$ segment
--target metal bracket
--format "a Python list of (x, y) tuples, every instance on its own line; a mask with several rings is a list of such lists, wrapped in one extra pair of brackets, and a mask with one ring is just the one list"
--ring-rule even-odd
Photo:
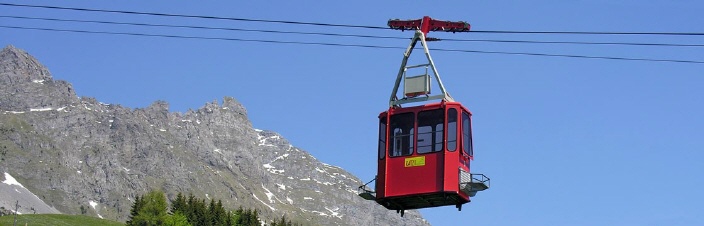
[(376, 181), (377, 177), (375, 176), (376, 177), (372, 180), (358, 187), (359, 192), (358, 195), (366, 200), (375, 200), (376, 193), (373, 190), (367, 189), (367, 185), (371, 183), (372, 182)]
[[(420, 102), (429, 100), (442, 99), (446, 101), (453, 102), (454, 100), (446, 90), (441, 80), (438, 72), (430, 55), (425, 36), (423, 32), (419, 30), (416, 30), (409, 46), (405, 52), (391, 95), (389, 102), (389, 107), (400, 107), (402, 104), (416, 102)], [(428, 61), (427, 65), (429, 65), (432, 70), (435, 79), (439, 86), (441, 94), (433, 96), (426, 95), (419, 97), (405, 97), (400, 99), (396, 96), (402, 79), (405, 78), (405, 73), (408, 68), (412, 68), (417, 66), (406, 67), (409, 58), (418, 41), (420, 41), (426, 57)]]
[(461, 190), (471, 197), (475, 196), (477, 192), (487, 190), (490, 186), (490, 178), (482, 174), (475, 174), (467, 172), (460, 168), (459, 171), (460, 176), (459, 181), (460, 181), (459, 185)]

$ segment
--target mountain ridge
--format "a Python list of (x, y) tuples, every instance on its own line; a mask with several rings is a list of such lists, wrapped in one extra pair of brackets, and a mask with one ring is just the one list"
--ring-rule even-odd
[(429, 225), (417, 211), (408, 211), (404, 218), (356, 195), (356, 187), (363, 182), (341, 168), (320, 162), (307, 152), (296, 147), (276, 132), (255, 129), (249, 121), (245, 107), (234, 98), (228, 97), (208, 103), (198, 109), (185, 112), (170, 112), (168, 102), (156, 101), (147, 107), (132, 109), (115, 104), (105, 104), (91, 97), (77, 97), (70, 83), (54, 80), (48, 70), (29, 54), (12, 46), (8, 46), (0, 52), (0, 99), (0, 170), (11, 174), (45, 202), (63, 213), (78, 214), (81, 206), (90, 207), (88, 214), (125, 221), (133, 198), (151, 189), (161, 189), (172, 200), (178, 192), (191, 193), (201, 198), (222, 200), (224, 205), (232, 209), (243, 206), (259, 209), (264, 220), (272, 220), (284, 215), (288, 218), (312, 225)]

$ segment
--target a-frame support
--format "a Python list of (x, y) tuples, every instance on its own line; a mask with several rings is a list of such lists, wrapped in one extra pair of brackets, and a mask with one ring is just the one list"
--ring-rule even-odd
[[(408, 103), (440, 99), (448, 101), (455, 101), (446, 90), (442, 82), (439, 74), (436, 68), (429, 51), (424, 33), (420, 30), (416, 30), (409, 46), (405, 52), (391, 95), (389, 103), (390, 107), (399, 107), (403, 104)], [(422, 96), (397, 98), (397, 94), (401, 81), (405, 76), (405, 72), (410, 68), (424, 67), (423, 66), (431, 68), (435, 79), (439, 86), (441, 94), (433, 96), (426, 95)], [(429, 63), (413, 66), (406, 66), (409, 58), (418, 41), (420, 41), (427, 59)]]

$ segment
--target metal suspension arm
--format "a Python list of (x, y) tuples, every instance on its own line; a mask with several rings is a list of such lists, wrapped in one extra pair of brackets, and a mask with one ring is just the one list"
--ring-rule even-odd
[[(427, 33), (431, 31), (460, 32), (469, 32), (470, 26), (467, 22), (461, 21), (456, 22), (436, 20), (424, 15), (423, 19), (411, 20), (400, 20), (396, 19), (388, 21), (388, 26), (393, 29), (402, 30), (415, 30), (415, 34), (406, 50), (398, 72), (394, 87), (391, 94), (389, 102), (389, 107), (397, 107), (404, 103), (417, 102), (438, 99), (443, 99), (447, 101), (455, 101), (446, 90), (429, 52), (427, 41), (436, 41), (440, 39), (427, 38)], [(431, 68), (433, 72), (435, 80), (437, 81), (440, 88), (441, 94), (436, 96), (408, 97), (400, 99), (396, 96), (402, 79), (404, 79), (406, 70), (414, 66), (407, 67), (407, 63), (410, 56), (418, 41), (420, 41), (428, 62), (427, 66)]]
[[(412, 40), (404, 54), (404, 56), (400, 67), (397, 76), (390, 98), (389, 103), (390, 107), (400, 106), (401, 104), (408, 103), (439, 99), (443, 99), (447, 101), (454, 101), (450, 94), (446, 90), (443, 84), (439, 74), (430, 55), (425, 38), (424, 34), (420, 30), (416, 30), (416, 32)], [(432, 70), (435, 78), (440, 88), (441, 94), (434, 96), (429, 96), (413, 98), (408, 98), (398, 99), (396, 95), (398, 91), (401, 81), (404, 77), (404, 73), (409, 67), (406, 66), (409, 58), (415, 46), (419, 40), (422, 44), (425, 55), (428, 61), (428, 65)]]

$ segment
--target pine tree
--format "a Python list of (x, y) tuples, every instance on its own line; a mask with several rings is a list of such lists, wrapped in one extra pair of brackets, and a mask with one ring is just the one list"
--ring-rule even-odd
[(216, 222), (215, 215), (216, 207), (215, 200), (211, 198), (210, 203), (208, 206), (208, 209), (206, 217), (206, 221), (208, 221), (208, 224), (211, 225), (217, 225), (215, 224)]
[(212, 219), (212, 225), (215, 226), (229, 226), (229, 224), (226, 224), (227, 218), (228, 218), (225, 210), (222, 204), (222, 200), (218, 200), (217, 203), (213, 204), (211, 201), (211, 205), (214, 205), (213, 210), (211, 211)]
[(191, 225), (185, 215), (184, 216), (181, 212), (177, 212), (172, 215), (167, 217), (165, 222), (164, 225), (167, 226), (191, 226)]
[(227, 211), (225, 218), (226, 218), (226, 224), (224, 225), (230, 226), (235, 225), (236, 219), (234, 219), (234, 215), (235, 216), (233, 211)]
[(250, 223), (249, 226), (260, 226), (260, 223), (258, 217), (258, 212), (255, 208), (251, 213), (250, 219)]
[(159, 191), (151, 191), (141, 198), (142, 205), (137, 212), (137, 215), (135, 215), (130, 223), (133, 225), (147, 226), (158, 225), (165, 225), (168, 216), (167, 213), (167, 204), (165, 196), (163, 192)]
[(197, 217), (196, 208), (195, 208), (197, 200), (193, 194), (190, 194), (188, 199), (187, 206), (187, 211), (185, 214), (188, 219), (189, 223), (193, 225), (197, 225), (198, 221)]
[(133, 222), (134, 218), (139, 215), (139, 211), (141, 210), (144, 205), (143, 199), (138, 195), (135, 198), (135, 202), (133, 203), (131, 208), (129, 220), (126, 223), (126, 225), (134, 225)]
[(171, 213), (175, 214), (178, 212), (182, 213), (185, 217), (186, 216), (188, 212), (187, 209), (187, 202), (185, 197), (179, 192), (177, 195), (176, 199), (173, 201), (171, 209)]
[(234, 225), (239, 226), (244, 224), (242, 224), (243, 220), (243, 214), (244, 212), (241, 206), (239, 208), (232, 213), (232, 222), (234, 222), (230, 225)]
[(196, 217), (196, 221), (197, 223), (193, 225), (207, 226), (210, 226), (210, 223), (208, 215), (209, 214), (204, 199), (202, 200), (196, 199), (194, 209)]
[(241, 226), (248, 226), (250, 225), (251, 217), (251, 211), (248, 209), (243, 209), (241, 206), (237, 211), (238, 218), (237, 221), (236, 225)]

